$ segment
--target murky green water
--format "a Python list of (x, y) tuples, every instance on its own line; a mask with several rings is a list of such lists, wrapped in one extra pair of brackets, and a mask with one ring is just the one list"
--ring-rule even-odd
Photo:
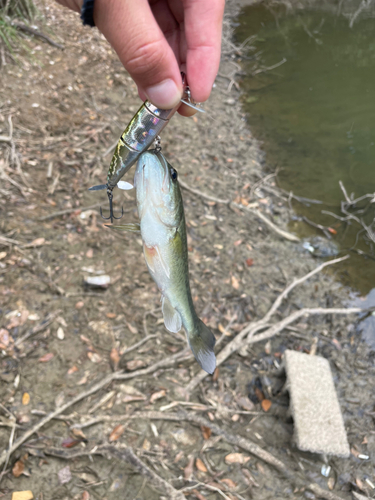
[[(349, 193), (354, 192), (356, 197), (375, 191), (375, 19), (358, 20), (350, 30), (348, 19), (321, 11), (300, 11), (296, 13), (287, 13), (284, 7), (269, 10), (262, 4), (243, 9), (236, 32), (239, 42), (252, 35), (257, 35), (250, 49), (245, 51), (244, 67), (248, 74), (243, 80), (242, 85), (246, 92), (244, 103), (250, 126), (256, 137), (262, 140), (267, 156), (267, 164), (272, 168), (279, 169), (278, 184), (297, 195), (323, 201), (323, 205), (306, 206), (293, 202), (296, 213), (322, 225), (334, 228), (332, 238), (339, 243), (343, 252), (355, 244), (360, 225), (349, 225), (320, 212), (325, 209), (340, 215), (340, 202), (345, 198), (339, 186), (340, 179)], [(351, 251), (350, 262), (341, 265), (339, 271), (341, 280), (364, 294), (375, 287), (375, 259), (367, 258)], [(375, 257), (375, 245), (359, 234), (356, 249)], [(298, 219), (289, 228), (306, 237), (317, 231)], [(275, 65), (283, 60), (287, 60), (277, 68), (250, 76), (255, 70)], [(363, 216), (368, 224), (374, 219), (375, 203)]]

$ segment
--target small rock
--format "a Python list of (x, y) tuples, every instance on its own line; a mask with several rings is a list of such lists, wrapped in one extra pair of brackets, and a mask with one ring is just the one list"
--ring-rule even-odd
[(111, 280), (110, 276), (106, 275), (102, 275), (100, 276), (89, 276), (84, 279), (84, 283), (89, 286), (103, 288), (108, 288), (109, 285)]
[(60, 484), (64, 484), (68, 483), (72, 478), (72, 475), (69, 466), (66, 466), (58, 472), (58, 477)]
[(59, 327), (57, 330), (57, 338), (60, 340), (64, 340), (65, 336), (64, 331), (62, 327)]

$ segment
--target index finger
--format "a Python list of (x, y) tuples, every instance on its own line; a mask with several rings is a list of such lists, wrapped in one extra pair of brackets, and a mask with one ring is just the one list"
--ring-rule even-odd
[(222, 23), (225, 0), (183, 0), (185, 14), (184, 18), (186, 43), (187, 47), (186, 62), (188, 82), (192, 96), (196, 101), (201, 102), (207, 100), (209, 96), (219, 67), (220, 58)]

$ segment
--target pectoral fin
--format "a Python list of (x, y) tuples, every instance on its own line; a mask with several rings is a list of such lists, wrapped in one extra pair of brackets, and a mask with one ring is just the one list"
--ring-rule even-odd
[(173, 307), (167, 297), (163, 296), (162, 299), (162, 309), (164, 320), (165, 326), (170, 332), (175, 333), (179, 332), (182, 326), (182, 322), (181, 317), (177, 310), (173, 308)]
[(212, 375), (216, 367), (216, 358), (214, 353), (215, 337), (206, 325), (200, 320), (195, 331), (188, 333), (188, 339), (190, 347), (197, 361), (203, 370)]
[(126, 223), (128, 224), (116, 225), (107, 225), (105, 226), (111, 229), (121, 231), (125, 231), (139, 233), (140, 231), (140, 224), (138, 223)]

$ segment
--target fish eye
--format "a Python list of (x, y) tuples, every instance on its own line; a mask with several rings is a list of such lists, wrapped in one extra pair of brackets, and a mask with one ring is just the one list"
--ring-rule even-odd
[(173, 181), (176, 181), (178, 177), (178, 173), (177, 172), (172, 166), (170, 169), (170, 174)]

